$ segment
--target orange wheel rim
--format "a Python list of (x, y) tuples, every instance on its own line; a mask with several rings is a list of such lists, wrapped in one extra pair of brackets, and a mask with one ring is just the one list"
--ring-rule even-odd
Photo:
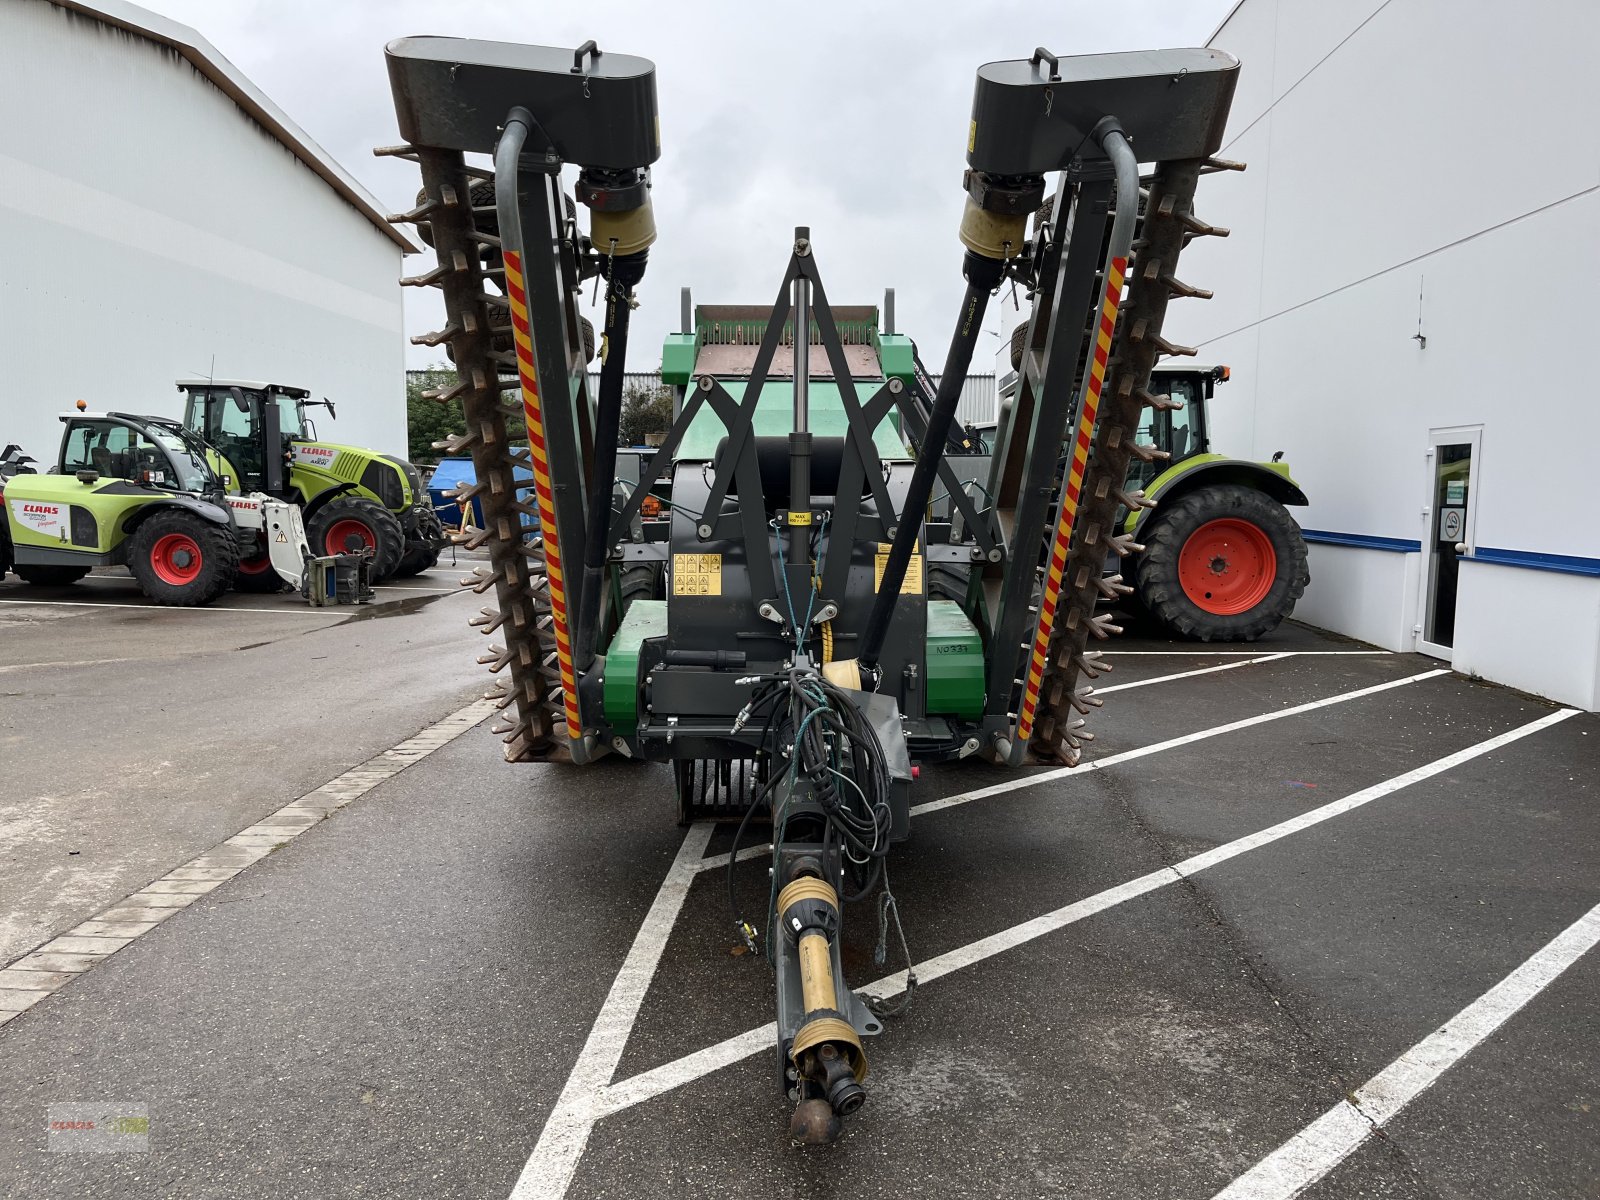
[(1178, 563), (1179, 581), (1187, 598), (1203, 611), (1216, 615), (1236, 615), (1253, 609), (1268, 595), (1276, 578), (1276, 555), (1270, 539), (1262, 529), (1249, 521), (1227, 518), (1207, 522), (1191, 534), (1180, 551)]

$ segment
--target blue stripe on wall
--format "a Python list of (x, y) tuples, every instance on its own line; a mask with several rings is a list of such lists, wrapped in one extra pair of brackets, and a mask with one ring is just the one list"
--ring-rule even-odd
[(1414, 540), (1391, 538), (1343, 532), (1303, 529), (1302, 534), (1306, 542), (1363, 548), (1402, 553), (1415, 553), (1421, 551), (1421, 542)]
[(1465, 561), (1474, 561), (1521, 568), (1594, 577), (1600, 577), (1600, 559), (1486, 547), (1477, 547)]
[[(1489, 547), (1478, 547), (1468, 556), (1463, 556), (1461, 561), (1482, 563), (1600, 578), (1600, 559)], [(1422, 548), (1420, 541), (1334, 531), (1303, 529), (1301, 534), (1308, 543), (1333, 545), (1402, 553), (1418, 553)]]

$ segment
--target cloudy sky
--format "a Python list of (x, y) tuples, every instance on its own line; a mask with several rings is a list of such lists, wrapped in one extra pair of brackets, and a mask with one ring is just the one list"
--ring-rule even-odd
[[(495, 0), (146, 0), (146, 6), (196, 28), (393, 211), (410, 207), (419, 182), (414, 165), (372, 157), (372, 146), (398, 141), (381, 49), (389, 39), (435, 33), (571, 47), (591, 37), (604, 49), (650, 57), (657, 65), (663, 153), (654, 170), (653, 198), (659, 230), (636, 312), (630, 366), (648, 371), (658, 365), (661, 338), (677, 327), (679, 287), (688, 285), (701, 303), (771, 303), (784, 268), (794, 225), (810, 225), (823, 278), (834, 303), (878, 303), (886, 286), (897, 289), (897, 325), (917, 339), (927, 361), (941, 360), (960, 297), (960, 181), (975, 68), (988, 60), (1025, 57), (1039, 44), (1061, 55), (1204, 43), (1232, 6), (1232, 0), (1055, 0), (1049, 3), (803, 3), (587, 3), (563, 5)], [(432, 296), (407, 295), (408, 333), (421, 332), (439, 319)], [(410, 365), (427, 366), (439, 352), (411, 349)], [(982, 370), (998, 338), (989, 338), (973, 370)], [(1002, 321), (992, 308), (987, 327), (998, 332)]]

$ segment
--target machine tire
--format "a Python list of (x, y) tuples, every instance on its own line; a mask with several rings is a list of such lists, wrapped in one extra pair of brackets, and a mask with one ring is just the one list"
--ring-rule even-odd
[(15, 565), (10, 569), (26, 583), (33, 586), (54, 587), (75, 584), (90, 573), (90, 569), (85, 567), (54, 565)]
[(661, 598), (663, 578), (660, 569), (650, 564), (640, 564), (622, 569), (619, 585), (621, 600), (621, 616), (625, 616), (634, 601), (640, 599), (648, 600)]
[(199, 606), (209, 604), (235, 584), (239, 562), (238, 546), (230, 529), (189, 512), (170, 510), (156, 513), (141, 523), (129, 540), (128, 566), (146, 597), (158, 604), (177, 606)]
[(374, 551), (371, 576), (374, 583), (387, 579), (397, 572), (405, 551), (405, 539), (398, 517), (374, 501), (359, 497), (343, 496), (330, 501), (316, 512), (307, 523), (307, 538), (313, 556), (334, 555), (350, 552), (348, 538), (358, 538)]
[(1028, 323), (1025, 319), (1014, 329), (1011, 337), (1009, 357), (1012, 369), (1016, 370), (1020, 368), (1028, 330)]
[(409, 539), (393, 577), (400, 578), (409, 578), (428, 570), (437, 564), (445, 538), (443, 526), (436, 512), (430, 510), (419, 518), (416, 536)]
[(289, 587), (272, 566), (269, 553), (263, 551), (257, 555), (246, 558), (241, 557), (237, 574), (234, 581), (234, 590), (242, 593), (263, 594), (275, 594)]
[(418, 544), (405, 551), (391, 578), (410, 578), (430, 569), (437, 564), (441, 549), (422, 544)]
[(1134, 569), (1136, 593), (1141, 603), (1169, 632), (1186, 639), (1204, 641), (1254, 641), (1277, 627), (1292, 611), (1309, 581), (1307, 551), (1298, 526), (1279, 502), (1257, 489), (1233, 483), (1201, 487), (1162, 507), (1141, 535), (1145, 548)]

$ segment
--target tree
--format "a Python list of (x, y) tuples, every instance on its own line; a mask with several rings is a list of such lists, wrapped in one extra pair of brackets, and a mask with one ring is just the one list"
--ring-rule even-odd
[(661, 385), (648, 386), (634, 383), (625, 387), (619, 426), (619, 445), (645, 445), (647, 435), (665, 433), (670, 429), (673, 418), (674, 393), (671, 388)]
[(408, 454), (412, 462), (437, 463), (443, 452), (432, 449), (433, 443), (465, 431), (465, 420), (461, 400), (457, 398), (443, 405), (422, 395), (425, 391), (450, 387), (459, 380), (455, 368), (443, 364), (438, 364), (423, 370), (407, 371), (407, 394)]

